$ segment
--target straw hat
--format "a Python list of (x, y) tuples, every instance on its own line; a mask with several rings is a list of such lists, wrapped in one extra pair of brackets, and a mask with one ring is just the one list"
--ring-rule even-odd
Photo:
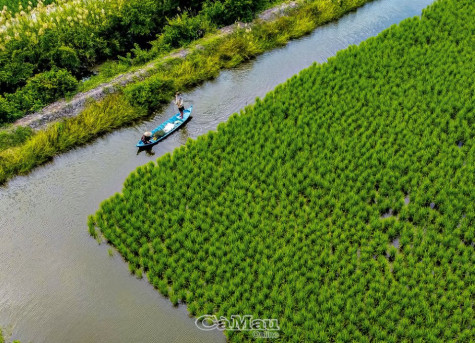
[(149, 137), (153, 136), (152, 135), (152, 133), (148, 131), (144, 133), (144, 136)]

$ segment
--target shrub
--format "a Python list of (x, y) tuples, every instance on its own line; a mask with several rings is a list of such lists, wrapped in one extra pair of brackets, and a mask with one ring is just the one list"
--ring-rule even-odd
[(53, 69), (53, 70), (35, 75), (34, 77), (28, 80), (26, 86), (19, 92), (17, 96), (27, 99), (26, 104), (30, 103), (30, 106), (25, 106), (25, 111), (29, 112), (37, 110), (49, 103), (74, 92), (77, 88), (78, 82), (74, 76), (68, 71), (64, 69)]
[(127, 86), (124, 90), (124, 94), (127, 100), (132, 104), (143, 108), (148, 111), (152, 111), (158, 107), (161, 104), (169, 101), (170, 97), (173, 96), (174, 90), (174, 84), (173, 80), (164, 79), (162, 76), (152, 76), (147, 80)]
[[(23, 112), (17, 110), (16, 105), (14, 102), (9, 99), (7, 99), (1, 95), (0, 96), (0, 124), (10, 122), (21, 115), (22, 113)], [(20, 115), (17, 114), (20, 113)]]
[(78, 81), (70, 72), (64, 69), (56, 69), (41, 73), (36, 75), (27, 81), (26, 86), (12, 94), (5, 94), (5, 97), (0, 96), (0, 123), (4, 123), (13, 121), (29, 113), (33, 112), (42, 108), (48, 104), (61, 98), (70, 95), (75, 92), (78, 86)]
[(247, 22), (252, 20), (256, 12), (260, 10), (271, 2), (268, 0), (260, 0), (256, 1), (250, 0), (226, 0), (222, 1), (207, 1), (204, 6), (203, 13), (212, 22), (220, 26), (232, 24), (236, 21), (242, 21)]
[(160, 16), (161, 8), (156, 0), (130, 0), (125, 2), (122, 12), (121, 21), (124, 25), (124, 27), (128, 27), (131, 34), (137, 36), (149, 36), (151, 33), (156, 32), (158, 25), (163, 24), (165, 17)]
[(184, 14), (180, 15), (173, 19), (169, 20), (164, 28), (162, 35), (161, 33), (159, 44), (161, 43), (166, 47), (175, 48), (183, 46), (194, 40), (198, 39), (204, 36), (205, 33), (211, 30), (212, 24), (202, 16), (191, 17), (185, 12)]
[(66, 70), (72, 72), (70, 73), (75, 73), (79, 71), (81, 64), (81, 62), (76, 52), (73, 48), (66, 46), (61, 46), (53, 53), (54, 57), (54, 65), (60, 68), (66, 69)]

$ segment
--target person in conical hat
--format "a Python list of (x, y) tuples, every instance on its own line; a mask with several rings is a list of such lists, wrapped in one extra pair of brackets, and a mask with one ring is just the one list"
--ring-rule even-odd
[(141, 139), (144, 144), (146, 144), (150, 143), (150, 140), (152, 136), (152, 133), (148, 131), (144, 133)]

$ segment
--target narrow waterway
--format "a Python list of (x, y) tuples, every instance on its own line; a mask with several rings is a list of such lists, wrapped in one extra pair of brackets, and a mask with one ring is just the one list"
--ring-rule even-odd
[(57, 157), (53, 162), (37, 169), (28, 176), (15, 178), (0, 190), (0, 324), (11, 338), (33, 343), (78, 342), (225, 342), (221, 332), (206, 332), (198, 330), (183, 306), (176, 309), (144, 280), (139, 280), (129, 274), (128, 267), (117, 254), (110, 258), (107, 244), (100, 245), (88, 235), (86, 224), (87, 216), (95, 212), (102, 200), (121, 190), (124, 179), (135, 168), (210, 130), (242, 108), (315, 61), (320, 63), (351, 44), (357, 44), (405, 18), (417, 15), (434, 0), (376, 0), (335, 22), (317, 29), (310, 35), (290, 43), (285, 47), (267, 53), (235, 69), (222, 72), (218, 78), (199, 87), (184, 96), (186, 105), (194, 105), (193, 117), (184, 128), (153, 148), (154, 156), (144, 153), (138, 154), (134, 146), (143, 131), (153, 128), (176, 112), (171, 104), (149, 121), (132, 128), (122, 129), (97, 140), (93, 143)]

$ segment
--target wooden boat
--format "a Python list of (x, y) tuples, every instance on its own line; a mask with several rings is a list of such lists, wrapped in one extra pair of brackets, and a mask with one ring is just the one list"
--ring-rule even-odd
[(135, 145), (140, 148), (148, 147), (158, 143), (158, 142), (162, 140), (175, 131), (187, 121), (190, 117), (193, 108), (192, 106), (189, 108), (184, 110), (183, 118), (180, 118), (180, 113), (178, 113), (163, 123), (152, 131), (152, 137), (149, 143), (145, 143), (141, 140)]

